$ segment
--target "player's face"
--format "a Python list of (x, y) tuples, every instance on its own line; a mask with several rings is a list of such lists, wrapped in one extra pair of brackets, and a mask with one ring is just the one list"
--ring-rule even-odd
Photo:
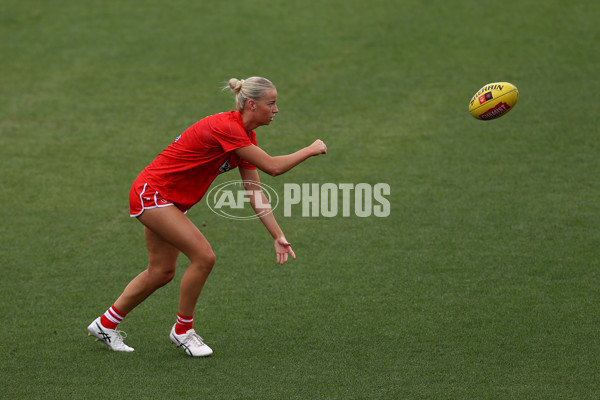
[(262, 98), (256, 102), (256, 120), (262, 125), (269, 125), (273, 119), (278, 110), (276, 103), (277, 99), (277, 93), (276, 89), (267, 89), (264, 93)]

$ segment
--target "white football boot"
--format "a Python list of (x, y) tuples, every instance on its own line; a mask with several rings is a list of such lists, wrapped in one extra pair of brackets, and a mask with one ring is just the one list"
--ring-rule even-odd
[(99, 317), (88, 326), (89, 336), (94, 336), (96, 341), (101, 341), (111, 350), (125, 352), (133, 352), (135, 349), (124, 344), (123, 339), (127, 337), (126, 333), (122, 331), (104, 328), (101, 323), (101, 317)]
[(188, 330), (185, 334), (177, 335), (175, 331), (175, 324), (171, 331), (170, 336), (170, 340), (178, 347), (182, 348), (189, 356), (196, 357), (205, 357), (209, 356), (214, 353), (211, 348), (204, 343), (202, 338), (192, 329)]

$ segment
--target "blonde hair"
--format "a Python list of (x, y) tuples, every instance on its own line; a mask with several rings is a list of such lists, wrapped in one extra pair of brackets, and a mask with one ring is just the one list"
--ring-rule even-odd
[(251, 99), (258, 102), (263, 96), (265, 90), (271, 89), (275, 89), (274, 83), (265, 78), (256, 76), (245, 79), (239, 80), (235, 78), (230, 79), (227, 86), (224, 89), (230, 88), (232, 92), (236, 95), (236, 107), (239, 112), (243, 111), (248, 100)]

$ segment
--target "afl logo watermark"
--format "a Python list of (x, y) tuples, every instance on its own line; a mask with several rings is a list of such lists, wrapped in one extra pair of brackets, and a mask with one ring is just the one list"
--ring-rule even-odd
[[(244, 181), (237, 180), (222, 183), (212, 188), (207, 194), (206, 199), (208, 207), (216, 214), (230, 219), (245, 220), (254, 219), (271, 213), (277, 206), (279, 201), (279, 197), (274, 189), (264, 183), (253, 181), (245, 181), (250, 186), (248, 191), (244, 185)], [(252, 204), (253, 202), (256, 213), (252, 207), (247, 207), (246, 204)], [(266, 202), (262, 200), (265, 195)]]
[[(290, 217), (297, 215), (303, 217), (349, 217), (354, 216), (362, 218), (371, 217), (385, 218), (389, 216), (391, 205), (388, 197), (391, 193), (390, 185), (386, 183), (369, 184), (365, 183), (322, 183), (304, 184), (285, 183), (283, 199), (283, 217)], [(279, 196), (273, 188), (263, 183), (256, 181), (246, 181), (246, 187), (244, 181), (238, 180), (221, 183), (210, 190), (206, 197), (208, 207), (216, 214), (230, 219), (247, 220), (261, 217), (274, 211), (279, 203)], [(249, 204), (255, 207), (247, 206)]]

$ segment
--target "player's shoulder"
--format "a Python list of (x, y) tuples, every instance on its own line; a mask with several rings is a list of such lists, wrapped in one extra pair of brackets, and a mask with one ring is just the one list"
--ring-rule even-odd
[(214, 114), (205, 118), (216, 122), (226, 122), (237, 121), (235, 122), (241, 121), (241, 116), (239, 112), (237, 111), (229, 111), (225, 112), (222, 112)]
[(231, 133), (240, 131), (244, 131), (242, 119), (240, 113), (236, 111), (229, 111), (215, 114), (207, 118), (210, 125), (214, 131), (228, 132)]

